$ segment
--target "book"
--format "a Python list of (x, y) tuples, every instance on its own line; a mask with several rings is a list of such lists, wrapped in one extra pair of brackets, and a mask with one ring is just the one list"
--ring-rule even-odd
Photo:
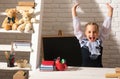
[(31, 42), (27, 41), (14, 41), (13, 40), (12, 45), (13, 50), (19, 51), (17, 50), (26, 51), (32, 51), (32, 49), (31, 45), (32, 47)]
[(43, 66), (45, 67), (41, 66), (40, 65), (40, 70), (50, 71), (54, 71), (55, 70), (55, 66), (47, 67), (49, 66)]
[(54, 61), (45, 60), (40, 63), (43, 65), (49, 65), (53, 66), (54, 65)]
[(54, 61), (42, 61), (40, 66), (40, 70), (47, 71), (51, 71), (55, 70), (55, 68)]
[(26, 46), (31, 47), (31, 42), (25, 41), (15, 41), (11, 44), (13, 44), (13, 46), (17, 47), (22, 46)]
[(17, 46), (31, 46), (31, 44), (26, 42), (14, 42), (14, 45)]
[(19, 3), (18, 1), (18, 6), (27, 6), (34, 7), (35, 6), (35, 2), (29, 1), (20, 1)]
[(53, 65), (42, 65), (41, 63), (41, 67), (53, 67)]
[(21, 10), (26, 10), (24, 11), (28, 10), (28, 12), (31, 8), (32, 9), (34, 8), (30, 6), (16, 6), (16, 8), (18, 11)]

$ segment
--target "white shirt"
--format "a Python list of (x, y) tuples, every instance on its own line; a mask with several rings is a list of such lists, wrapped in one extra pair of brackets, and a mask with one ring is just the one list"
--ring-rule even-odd
[(90, 42), (85, 40), (86, 36), (85, 38), (84, 34), (81, 29), (80, 19), (78, 17), (74, 17), (73, 19), (73, 23), (74, 33), (77, 38), (78, 39), (81, 46), (81, 47), (86, 46), (88, 47), (89, 51), (91, 54), (92, 55), (96, 55), (96, 56), (100, 55), (100, 50), (97, 48), (95, 47), (100, 47), (98, 46), (103, 44), (100, 44), (99, 39), (103, 41), (107, 36), (108, 38), (109, 33), (110, 35), (111, 25), (111, 17), (106, 17), (106, 19), (104, 21), (100, 31), (99, 32), (99, 36), (98, 40), (97, 40), (94, 42)]

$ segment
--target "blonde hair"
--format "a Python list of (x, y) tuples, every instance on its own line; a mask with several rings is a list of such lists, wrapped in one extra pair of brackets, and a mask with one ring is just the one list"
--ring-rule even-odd
[(97, 23), (93, 22), (90, 22), (85, 25), (85, 29), (86, 31), (86, 27), (89, 25), (94, 25), (95, 26), (97, 31), (99, 32), (99, 25)]

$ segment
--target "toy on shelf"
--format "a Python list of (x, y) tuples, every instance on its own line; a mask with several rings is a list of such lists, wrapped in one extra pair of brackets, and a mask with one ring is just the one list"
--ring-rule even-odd
[(65, 59), (60, 59), (60, 57), (57, 57), (57, 59), (55, 61), (56, 70), (61, 71), (63, 71), (67, 69), (67, 65)]
[(21, 13), (22, 17), (19, 21), (19, 25), (17, 29), (18, 31), (25, 32), (29, 32), (33, 31), (33, 27), (32, 24), (34, 21), (32, 17), (34, 10), (35, 9), (30, 9), (26, 11), (24, 10), (20, 10), (19, 12)]
[(21, 32), (33, 32), (33, 28), (32, 23), (36, 22), (35, 21), (35, 19), (33, 17), (34, 10), (35, 4), (35, 2), (31, 1), (21, 1), (17, 3), (19, 4), (16, 6), (17, 11), (22, 15), (22, 16), (19, 21), (19, 24), (17, 30)]
[(6, 11), (6, 16), (2, 24), (2, 28), (4, 28), (6, 30), (17, 30), (18, 23), (17, 25), (18, 21), (17, 15), (18, 11), (14, 8), (9, 8), (11, 9), (6, 9), (5, 13)]
[(30, 69), (30, 65), (28, 64), (28, 60), (24, 59), (20, 59), (15, 61), (15, 65), (18, 67), (23, 68), (29, 67)]
[(7, 62), (7, 66), (10, 67), (14, 67), (15, 57), (14, 53), (3, 52), (5, 53), (5, 55)]

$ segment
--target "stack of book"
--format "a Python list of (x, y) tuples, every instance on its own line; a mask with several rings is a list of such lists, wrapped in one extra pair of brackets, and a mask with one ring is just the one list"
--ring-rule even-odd
[(27, 41), (15, 41), (13, 42), (12, 43), (12, 48), (15, 50), (24, 50), (22, 51), (27, 50), (31, 51), (32, 50), (31, 46), (31, 42)]
[(45, 61), (42, 61), (40, 66), (40, 70), (45, 71), (54, 71), (55, 69), (54, 61), (49, 61), (43, 60)]

